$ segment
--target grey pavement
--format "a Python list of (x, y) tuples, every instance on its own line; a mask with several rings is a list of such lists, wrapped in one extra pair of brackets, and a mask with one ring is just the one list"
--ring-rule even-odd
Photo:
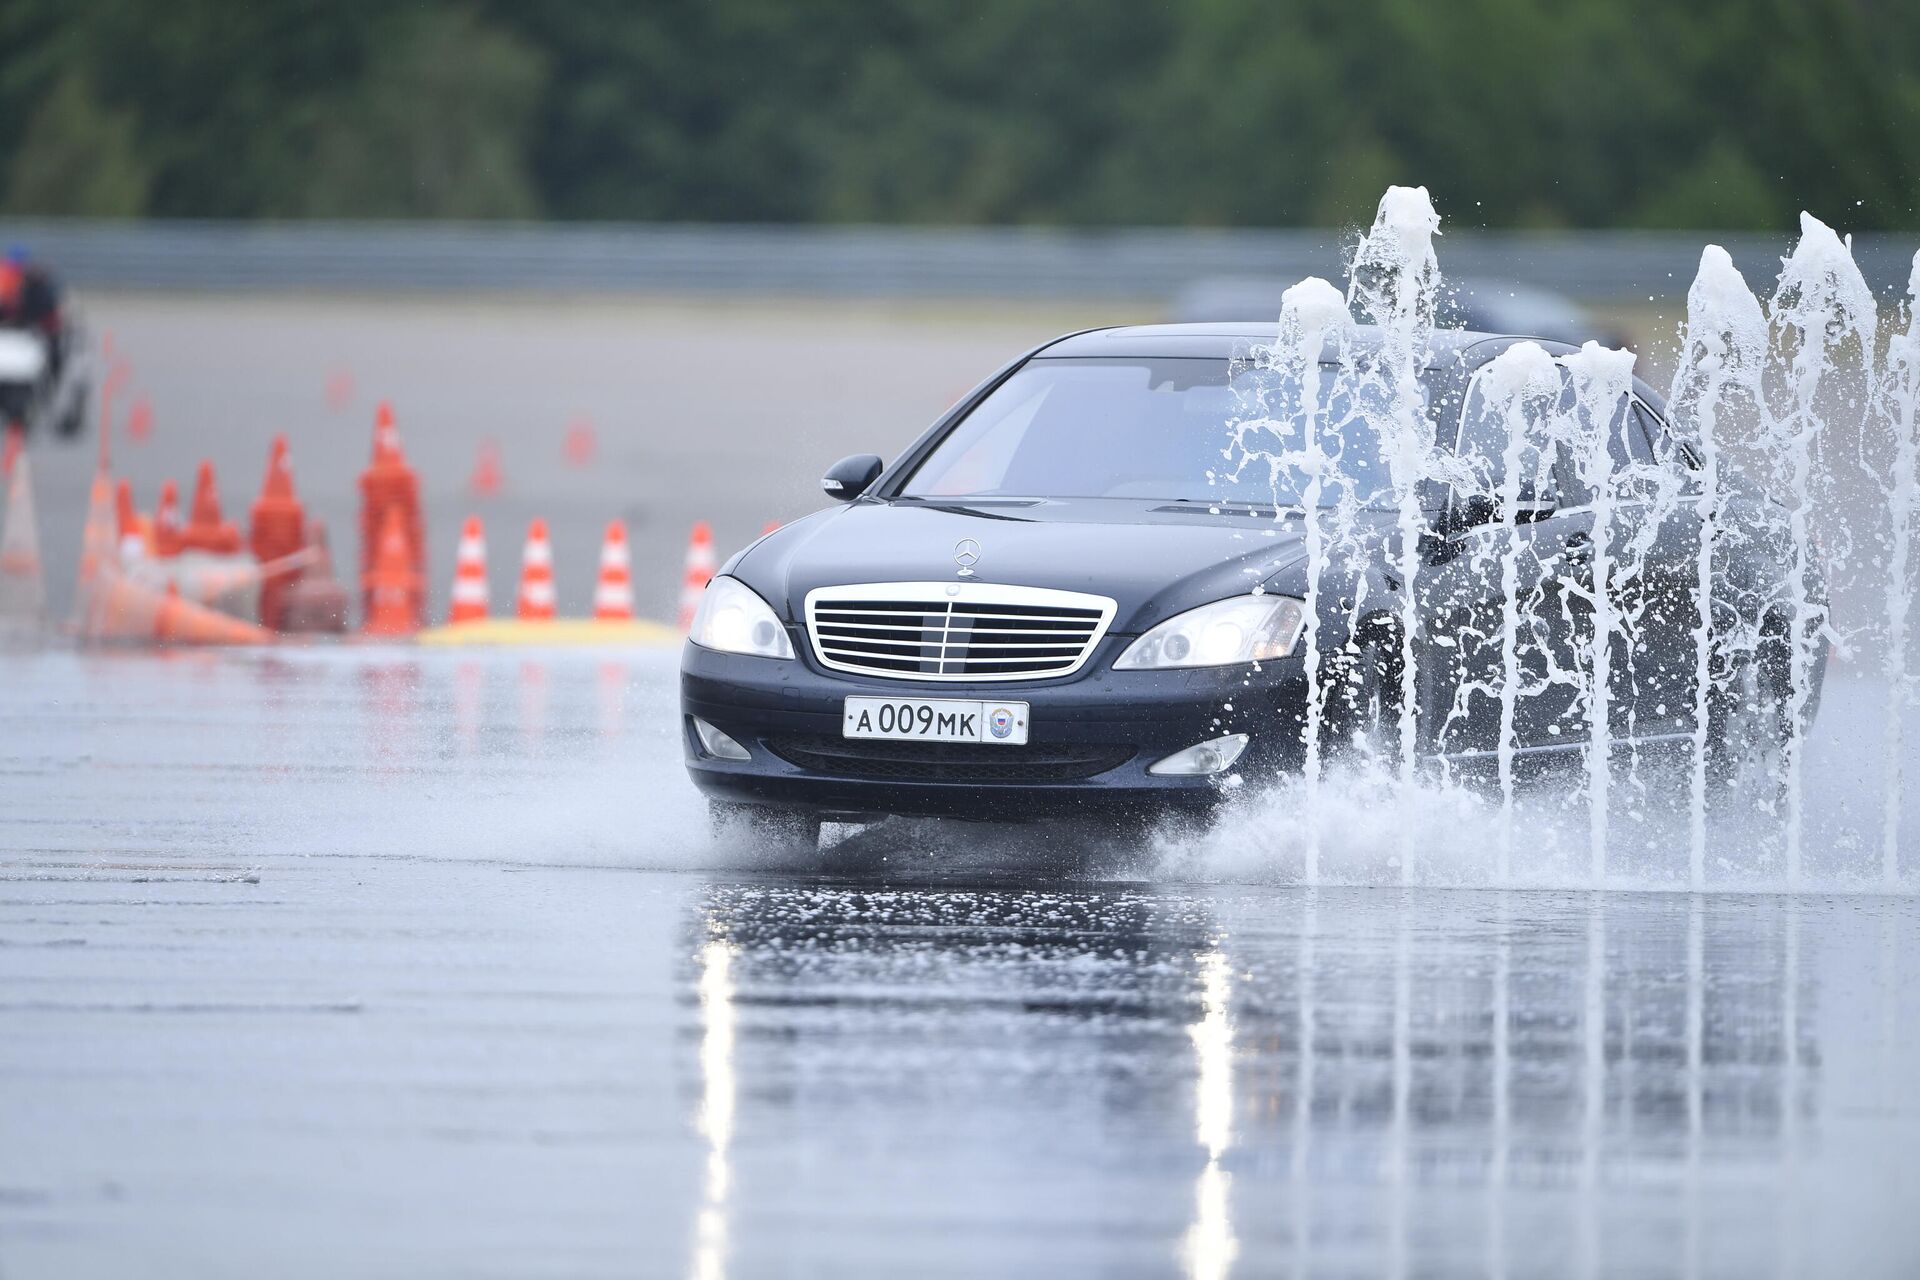
[[(1920, 905), (1911, 893), (1687, 894), (1560, 885), (1483, 889), (1368, 884), (1364, 795), (1328, 837), (1357, 869), (1316, 887), (1289, 883), (1284, 794), (1207, 836), (1173, 833), (1145, 851), (1070, 848), (1062, 833), (896, 824), (847, 837), (833, 866), (714, 845), (679, 766), (669, 653), (464, 654), (352, 648), (158, 656), (51, 653), (0, 658), (0, 1272), (10, 1280), (82, 1276), (967, 1275), (1913, 1275), (1919, 1266)], [(1824, 713), (1816, 768), (1826, 865), (1873, 861), (1845, 827), (1875, 821), (1846, 759), (1874, 712), (1873, 687), (1843, 677)], [(1460, 803), (1424, 814), (1423, 834), (1466, 854)]]

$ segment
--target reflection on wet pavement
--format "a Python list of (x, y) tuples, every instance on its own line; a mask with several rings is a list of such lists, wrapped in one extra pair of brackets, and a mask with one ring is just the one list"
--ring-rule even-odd
[[(1360, 891), (1216, 892), (1203, 897), (1122, 889), (1072, 892), (728, 883), (706, 889), (693, 930), (730, 946), (740, 1033), (729, 1075), (739, 1086), (736, 1246), (748, 1273), (774, 1267), (785, 1250), (857, 1265), (875, 1237), (900, 1232), (969, 1267), (998, 1270), (1045, 1258), (1144, 1271), (1177, 1259), (1189, 1274), (1798, 1274), (1843, 1257), (1877, 1275), (1917, 1245), (1882, 1176), (1911, 1169), (1916, 1110), (1875, 1075), (1895, 1057), (1911, 1068), (1913, 999), (1897, 980), (1915, 914), (1906, 902)], [(1844, 1078), (1828, 1074), (1826, 1034), (1844, 1038)], [(791, 1179), (793, 1150), (831, 1177)], [(1013, 1240), (986, 1226), (1019, 1222)], [(1807, 1214), (1810, 1195), (1836, 1217)]]
[(0, 1275), (445, 1274), (1539, 1275), (1920, 1274), (1920, 983), (1920, 906), (1912, 896), (1759, 896), (1211, 884), (1137, 858), (1091, 865), (984, 828), (864, 839), (838, 874), (711, 845), (678, 769), (670, 660), (318, 653), (253, 660), (30, 660), (0, 690), (0, 1018)]

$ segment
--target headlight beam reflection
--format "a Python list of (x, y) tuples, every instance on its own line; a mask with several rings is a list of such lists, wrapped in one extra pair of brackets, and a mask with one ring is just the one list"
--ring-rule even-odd
[(708, 1145), (702, 1204), (698, 1213), (690, 1274), (694, 1280), (721, 1280), (725, 1277), (729, 1228), (727, 1209), (731, 1178), (730, 1146), (733, 1133), (736, 1090), (734, 1063), (735, 1029), (734, 987), (731, 972), (732, 951), (726, 941), (712, 940), (701, 949), (697, 990), (704, 1028), (700, 1056), (703, 1091), (697, 1129)]
[(1225, 1280), (1237, 1255), (1230, 1210), (1230, 1177), (1219, 1162), (1230, 1144), (1232, 1133), (1232, 1032), (1229, 1014), (1231, 990), (1228, 958), (1217, 949), (1200, 956), (1202, 1017), (1189, 1031), (1196, 1053), (1196, 1139), (1207, 1154), (1207, 1164), (1195, 1184), (1195, 1217), (1187, 1233), (1184, 1252), (1188, 1275), (1194, 1280)]

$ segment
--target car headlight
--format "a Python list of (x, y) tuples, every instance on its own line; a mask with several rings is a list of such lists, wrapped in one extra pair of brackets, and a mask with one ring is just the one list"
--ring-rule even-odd
[(771, 608), (761, 597), (739, 580), (728, 576), (718, 576), (711, 581), (702, 595), (689, 632), (689, 639), (697, 645), (722, 652), (790, 659), (795, 656), (788, 634)]
[(1192, 609), (1162, 622), (1137, 638), (1114, 664), (1115, 669), (1167, 669), (1223, 666), (1289, 657), (1298, 641), (1306, 621), (1304, 602), (1294, 597), (1261, 594), (1240, 596)]

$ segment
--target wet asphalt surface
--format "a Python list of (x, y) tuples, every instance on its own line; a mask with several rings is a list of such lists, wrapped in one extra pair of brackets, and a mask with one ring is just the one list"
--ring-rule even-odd
[(670, 654), (432, 654), (370, 649), (219, 655), (0, 656), (0, 1276), (433, 1275), (1911, 1275), (1920, 1270), (1920, 905), (1910, 893), (1709, 893), (1289, 884), (1262, 869), (1252, 829), (1194, 845), (1076, 856), (990, 828), (879, 829), (856, 836), (836, 870), (712, 844), (678, 763)]

